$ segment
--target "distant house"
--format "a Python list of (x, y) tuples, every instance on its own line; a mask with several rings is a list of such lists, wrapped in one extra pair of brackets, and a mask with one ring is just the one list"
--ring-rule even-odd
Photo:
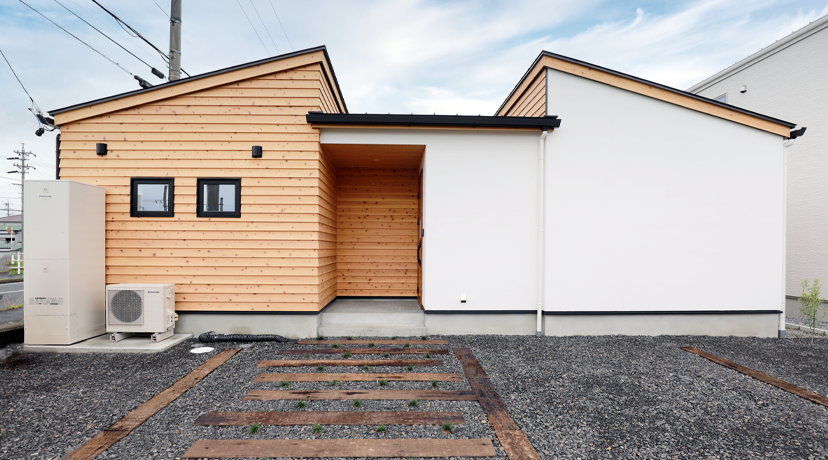
[(325, 306), (338, 297), (417, 297), (429, 333), (574, 334), (695, 334), (776, 336), (780, 325), (784, 266), (782, 145), (795, 124), (552, 53), (542, 52), (494, 116), (349, 114), (326, 49), (321, 46), (52, 111), (61, 130), (58, 147), (59, 178), (106, 187), (106, 283), (175, 283), (179, 331), (226, 331), (242, 325), (253, 333), (272, 332), (298, 337), (315, 336)]
[(16, 251), (22, 249), (23, 236), (22, 229), (22, 215), (14, 215), (10, 216), (0, 216), (0, 252)]
[(740, 108), (775, 114), (786, 119), (794, 119), (808, 130), (806, 135), (787, 151), (787, 200), (786, 204), (787, 224), (787, 272), (785, 288), (788, 299), (786, 312), (792, 316), (799, 316), (797, 297), (801, 294), (800, 280), (817, 278), (828, 282), (828, 240), (825, 233), (828, 228), (828, 181), (824, 180), (828, 173), (828, 14), (690, 88), (690, 92), (719, 100)]

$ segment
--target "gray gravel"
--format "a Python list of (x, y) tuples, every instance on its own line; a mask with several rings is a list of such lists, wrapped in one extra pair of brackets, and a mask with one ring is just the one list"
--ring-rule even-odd
[[(713, 338), (709, 337), (588, 337), (544, 338), (497, 336), (446, 337), (453, 346), (469, 346), (486, 370), (518, 425), (526, 432), (543, 458), (828, 458), (828, 409), (797, 397), (678, 349), (682, 346), (693, 346), (827, 396), (828, 338), (817, 338), (813, 345), (802, 339)], [(0, 415), (0, 459), (56, 458), (63, 455), (215, 354), (193, 355), (187, 351), (198, 342), (191, 341), (159, 355), (96, 355), (12, 354), (0, 367)], [(255, 368), (261, 359), (279, 359), (274, 352), (287, 348), (308, 348), (289, 344), (258, 343), (244, 350), (99, 458), (177, 458), (197, 439), (250, 439), (244, 427), (195, 427), (191, 424), (200, 414), (213, 410), (295, 410), (295, 401), (241, 401), (245, 393), (253, 389), (278, 389), (278, 384), (252, 383), (258, 372), (315, 372), (315, 368)], [(297, 438), (492, 438), (501, 458), (505, 457), (478, 404), (471, 402), (421, 401), (418, 408), (409, 408), (404, 401), (363, 401), (362, 408), (352, 409), (350, 401), (311, 401), (304, 410), (459, 410), (468, 422), (447, 435), (437, 427), (389, 426), (389, 434), (381, 435), (364, 426), (326, 427), (322, 435), (313, 435), (308, 427), (264, 427), (256, 439)], [(463, 372), (454, 355), (434, 355), (447, 363), (441, 368), (415, 368), (415, 372)], [(429, 389), (428, 382), (389, 382), (387, 389)], [(291, 383), (291, 389), (330, 389), (327, 383)], [(375, 383), (345, 382), (336, 388), (379, 388)], [(440, 382), (440, 389), (464, 389), (467, 383)], [(327, 368), (325, 372), (363, 372), (360, 368)], [(370, 372), (398, 371), (402, 368), (371, 367)], [(219, 350), (235, 343), (212, 344)]]

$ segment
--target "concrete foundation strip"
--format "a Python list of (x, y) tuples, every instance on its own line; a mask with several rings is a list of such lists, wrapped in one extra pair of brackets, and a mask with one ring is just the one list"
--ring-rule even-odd
[(423, 458), (446, 457), (493, 457), (497, 455), (491, 440), (487, 439), (369, 439), (315, 439), (311, 440), (199, 440), (180, 458), (254, 458), (269, 457), (273, 458), (294, 457), (316, 458), (343, 457), (387, 457), (402, 458), (419, 457)]
[(76, 450), (66, 456), (63, 460), (91, 460), (111, 447), (160, 410), (172, 402), (236, 354), (242, 349), (235, 348), (223, 350), (169, 387), (135, 409), (106, 429), (93, 437)]
[(695, 348), (691, 347), (680, 347), (682, 350), (696, 354), (722, 366), (732, 369), (756, 379), (781, 389), (812, 402), (828, 407), (828, 398), (818, 394), (801, 388), (770, 376), (727, 360)]
[(277, 355), (283, 355), (324, 354), (337, 355), (346, 352), (353, 354), (361, 354), (380, 355), (384, 353), (393, 354), (439, 354), (443, 355), (448, 354), (448, 349), (433, 349), (411, 348), (386, 348), (382, 349), (370, 348), (358, 348), (336, 349), (331, 348), (327, 349), (303, 350), (281, 350)]
[(409, 365), (418, 366), (442, 366), (444, 361), (438, 360), (427, 360), (397, 359), (393, 360), (387, 359), (339, 359), (335, 360), (329, 359), (306, 359), (302, 360), (265, 360), (260, 362), (256, 367), (280, 367), (321, 366), (362, 366), (366, 365), (371, 366), (405, 366)]
[(463, 416), (460, 412), (391, 411), (371, 412), (337, 411), (287, 411), (281, 412), (275, 411), (269, 412), (211, 412), (201, 415), (193, 424), (200, 426), (244, 426), (256, 423), (263, 425), (286, 426), (319, 424), (326, 425), (439, 425), (449, 423), (457, 425), (466, 423)]
[(356, 399), (367, 400), (437, 400), (460, 401), (476, 401), (477, 397), (473, 391), (465, 390), (274, 390), (250, 390), (242, 400), (257, 400), (261, 401), (282, 400), (352, 400)]
[(808, 326), (800, 325), (790, 323), (786, 323), (786, 328), (801, 330), (802, 331), (809, 334), (813, 331), (814, 335), (828, 335), (828, 330), (815, 328), (812, 328)]
[(378, 340), (364, 339), (354, 339), (352, 340), (298, 340), (296, 343), (300, 345), (330, 345), (334, 343), (342, 345), (366, 345), (373, 343), (376, 345), (403, 345), (406, 343), (413, 345), (448, 345), (448, 340), (392, 340), (382, 339)]
[(485, 372), (469, 348), (454, 348), (454, 352), (461, 364), (468, 381), (488, 419), (507, 455), (510, 460), (542, 460), (524, 432), (519, 428), (512, 418), (502, 399), (488, 378)]
[(410, 373), (275, 373), (259, 374), (254, 380), (254, 382), (265, 383), (278, 383), (283, 381), (292, 382), (323, 382), (335, 380), (338, 381), (358, 381), (358, 382), (383, 380), (390, 381), (424, 381), (429, 382), (433, 380), (442, 382), (449, 381), (462, 381), (461, 375), (454, 373), (416, 373), (412, 372)]

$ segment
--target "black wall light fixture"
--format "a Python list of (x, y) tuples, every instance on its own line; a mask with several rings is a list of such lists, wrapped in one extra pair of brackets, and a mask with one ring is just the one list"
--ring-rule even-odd
[(96, 154), (99, 155), (107, 155), (107, 144), (105, 143), (97, 143), (96, 146)]
[(263, 151), (261, 146), (253, 146), (252, 149), (252, 157), (255, 158), (262, 158), (262, 153)]

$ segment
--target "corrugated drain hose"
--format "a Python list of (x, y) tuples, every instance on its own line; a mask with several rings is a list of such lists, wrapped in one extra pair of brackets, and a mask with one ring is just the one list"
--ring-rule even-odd
[(291, 340), (279, 335), (269, 334), (262, 334), (258, 335), (250, 334), (217, 334), (213, 331), (203, 333), (199, 337), (199, 341), (204, 343), (215, 342), (265, 342), (269, 341), (278, 342), (295, 342)]

